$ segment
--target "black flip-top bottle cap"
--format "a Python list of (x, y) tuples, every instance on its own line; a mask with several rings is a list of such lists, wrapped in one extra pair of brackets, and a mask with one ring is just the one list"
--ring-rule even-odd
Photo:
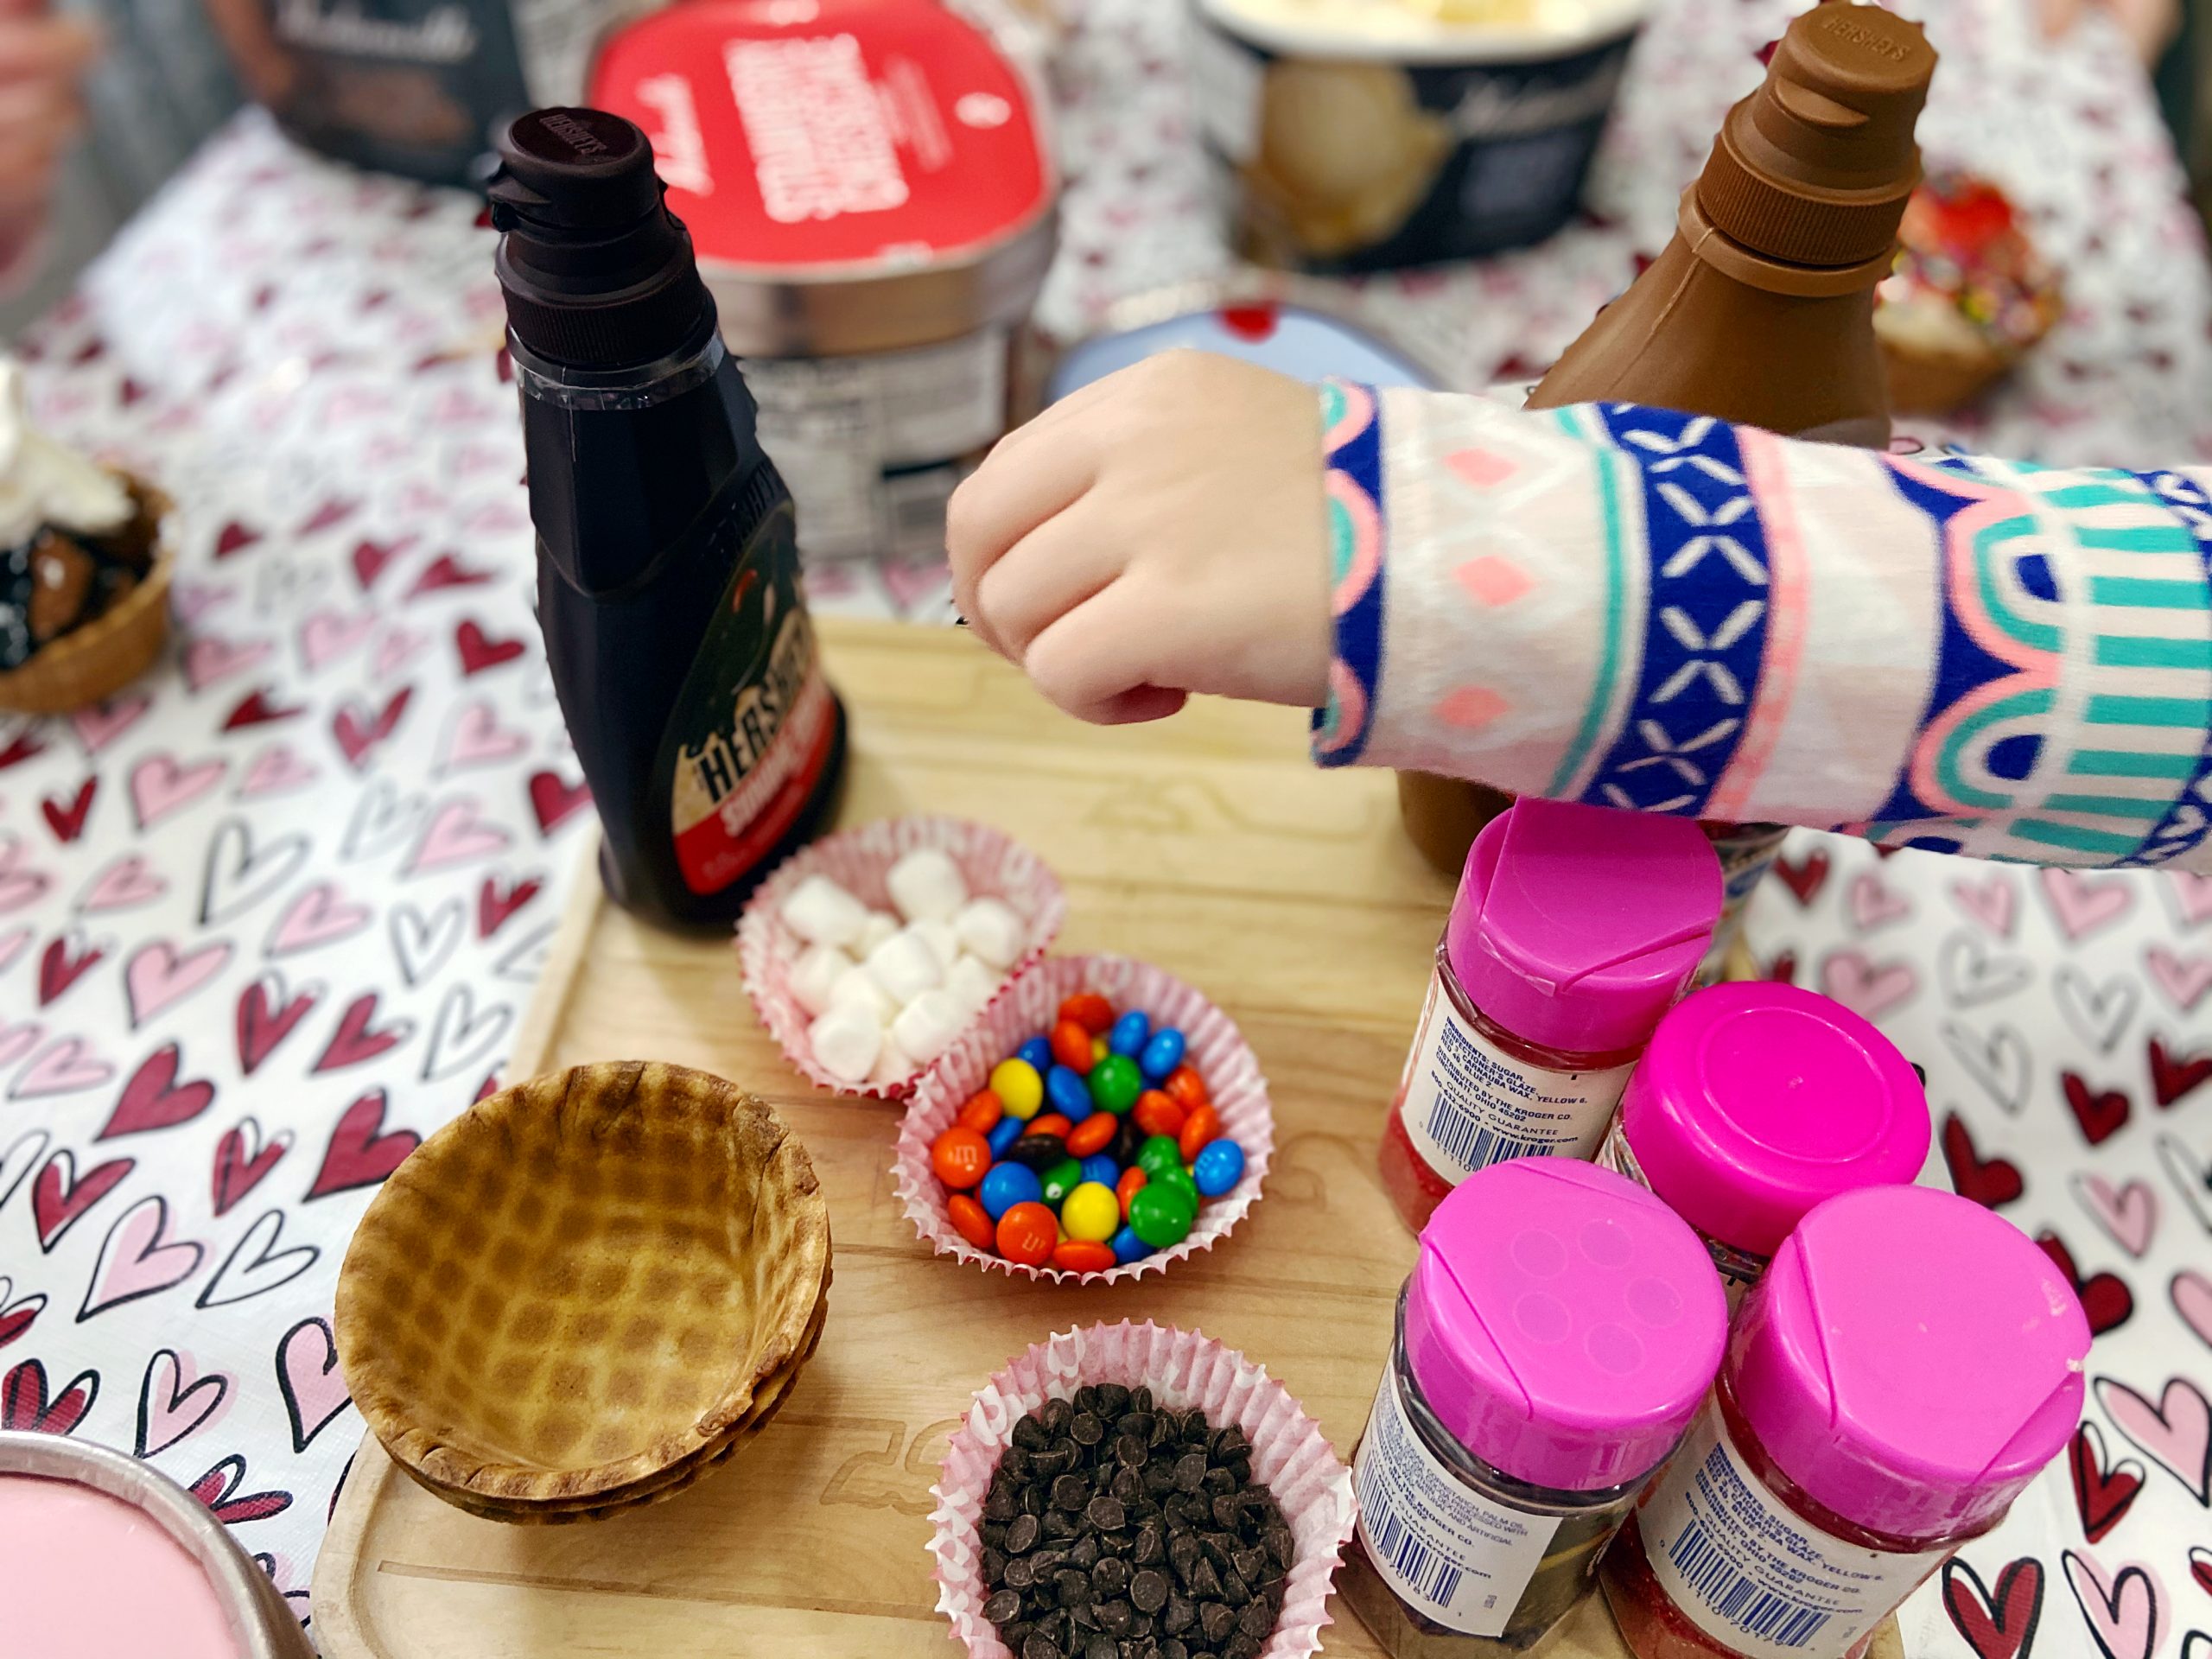
[(515, 343), (536, 357), (579, 369), (601, 371), (656, 362), (683, 348), (713, 315), (712, 302), (699, 277), (688, 232), (666, 207), (649, 143), (640, 129), (617, 114), (586, 108), (548, 108), (518, 116), (497, 140), (499, 166), (488, 187), (494, 226), (503, 232), (495, 262)]

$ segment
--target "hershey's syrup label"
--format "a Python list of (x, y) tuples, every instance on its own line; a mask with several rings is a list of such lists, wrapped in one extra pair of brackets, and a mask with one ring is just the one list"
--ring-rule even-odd
[[(821, 781), (835, 734), (835, 708), (801, 593), (792, 507), (782, 499), (754, 531), (738, 560), (675, 706), (657, 774), (669, 779), (673, 844), (679, 871), (689, 891), (704, 897), (743, 879), (791, 828)], [(733, 512), (731, 531), (741, 528), (742, 512)]]

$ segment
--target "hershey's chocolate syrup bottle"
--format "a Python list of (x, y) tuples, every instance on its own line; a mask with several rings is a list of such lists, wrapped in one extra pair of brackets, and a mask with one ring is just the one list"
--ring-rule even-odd
[[(1922, 173), (1913, 131), (1937, 60), (1919, 25), (1874, 5), (1826, 0), (1793, 19), (1770, 61), (1765, 82), (1730, 110), (1700, 178), (1681, 200), (1677, 231), (1661, 256), (1570, 345), (1528, 401), (1537, 408), (1603, 400), (1635, 402), (1833, 442), (1884, 448), (1891, 437), (1886, 386), (1872, 321), (1875, 288), (1891, 269), (1897, 225)], [(1400, 801), (1409, 837), (1438, 869), (1456, 876), (1480, 827), (1511, 803), (1505, 792), (1459, 780), (1401, 772)]]
[(538, 535), (540, 619), (558, 698), (605, 830), (602, 873), (611, 896), (639, 916), (665, 925), (709, 927), (731, 921), (760, 875), (823, 827), (833, 807), (844, 759), (843, 714), (822, 671), (801, 589), (791, 495), (756, 440), (754, 402), (716, 334), (716, 314), (683, 225), (666, 210), (648, 141), (630, 121), (602, 111), (555, 108), (518, 117), (499, 139), (499, 168), (489, 188), (524, 421), (531, 512)]

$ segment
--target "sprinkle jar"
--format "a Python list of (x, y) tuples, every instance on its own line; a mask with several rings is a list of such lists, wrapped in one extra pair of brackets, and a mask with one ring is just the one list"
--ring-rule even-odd
[(1598, 1160), (1651, 1190), (1702, 1236), (1734, 1304), (1760, 1278), (1773, 1254), (1806, 1212), (1837, 1193), (1865, 1186), (1911, 1183), (1923, 1165), (1930, 1139), (1929, 1116), (1921, 1080), (1894, 1046), (1866, 1020), (1833, 1000), (1793, 986), (1754, 981), (1696, 990), (1662, 1018), (1630, 1080)]
[(1697, 968), (1721, 904), (1721, 879), (1716, 855), (1695, 823), (1529, 798), (1491, 821), (1474, 840), (1437, 956), (1420, 1027), (1386, 1124), (1378, 1162), (1384, 1186), (1408, 1226), (1420, 1230), (1443, 1196), (1473, 1171), (1510, 1158), (1551, 1155), (1587, 1159), (1595, 1154), (1639, 1052)]
[(1861, 1653), (1881, 1622), (1961, 1543), (1998, 1524), (2018, 1494), (2068, 1443), (2082, 1409), (2088, 1325), (2065, 1277), (2024, 1233), (1974, 1202), (1929, 1188), (1889, 1185), (1844, 1193), (1812, 1210), (1784, 1243), (1744, 1308), (1722, 1376), (1683, 1449), (1643, 1499), (1605, 1558), (1601, 1573), (1608, 1601), (1636, 1659), (1840, 1659)]
[(1727, 1319), (1719, 1281), (1693, 1231), (1641, 1187), (1591, 1164), (1567, 1160), (1519, 1160), (1477, 1171), (1440, 1205), (1421, 1235), (1419, 1260), (1400, 1297), (1395, 1341), (1353, 1465), (1361, 1518), (1338, 1584), (1342, 1595), (1393, 1659), (1478, 1659), (1529, 1652), (1594, 1590), (1597, 1562), (1641, 1489), (1694, 1420), (1721, 1357)]

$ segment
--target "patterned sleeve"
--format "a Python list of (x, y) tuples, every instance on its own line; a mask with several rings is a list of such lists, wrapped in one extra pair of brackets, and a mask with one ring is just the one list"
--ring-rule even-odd
[(1677, 815), (1844, 829), (1880, 842), (2030, 863), (2212, 868), (2212, 471), (2059, 470), (1978, 457), (1903, 458), (1789, 440), (1707, 418), (1621, 404), (1526, 412), (1486, 398), (1332, 385), (1323, 390), (1338, 652), (1313, 742), (1322, 765), (1382, 764), (1479, 779), (1512, 791)]

